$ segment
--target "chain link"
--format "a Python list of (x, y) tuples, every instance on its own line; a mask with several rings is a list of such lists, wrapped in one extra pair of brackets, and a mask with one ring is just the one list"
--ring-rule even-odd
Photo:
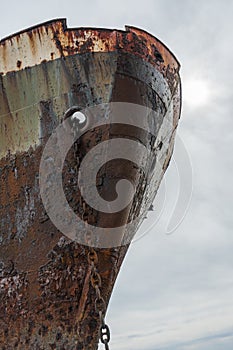
[(109, 350), (109, 346), (108, 344), (110, 341), (110, 331), (109, 327), (105, 324), (105, 321), (102, 312), (99, 313), (101, 323), (100, 330), (100, 338), (101, 342), (105, 345), (105, 350)]
[(99, 314), (100, 324), (100, 331), (99, 329), (101, 343), (103, 343), (105, 347), (105, 350), (109, 350), (110, 349), (108, 344), (110, 341), (110, 330), (108, 326), (106, 325), (104, 316), (106, 311), (106, 303), (104, 299), (101, 294), (100, 288), (102, 284), (101, 276), (100, 275), (97, 269), (98, 260), (98, 256), (96, 252), (92, 247), (91, 249), (88, 253), (88, 262), (91, 267), (91, 276), (90, 278), (92, 287), (94, 288), (96, 293), (95, 304), (95, 311)]

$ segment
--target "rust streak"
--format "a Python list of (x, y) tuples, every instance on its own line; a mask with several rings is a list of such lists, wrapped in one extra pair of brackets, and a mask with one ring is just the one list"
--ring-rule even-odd
[(85, 278), (82, 290), (81, 296), (79, 301), (79, 305), (77, 313), (77, 321), (79, 322), (83, 319), (84, 315), (84, 313), (88, 296), (89, 292), (90, 280), (91, 271), (91, 267), (89, 265), (88, 267)]

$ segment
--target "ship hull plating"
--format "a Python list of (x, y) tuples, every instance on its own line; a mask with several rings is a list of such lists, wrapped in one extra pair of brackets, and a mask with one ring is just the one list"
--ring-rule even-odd
[[(42, 202), (39, 183), (39, 167), (43, 151), (47, 141), (72, 106), (79, 106), (80, 110), (102, 104), (121, 103), (143, 106), (154, 111), (156, 116), (150, 126), (154, 130), (149, 134), (123, 124), (108, 125), (88, 130), (73, 146), (67, 156), (63, 171), (64, 190), (67, 200), (77, 215), (90, 224), (106, 228), (126, 224), (132, 216), (138, 213), (142, 219), (157, 191), (159, 184), (171, 158), (175, 134), (180, 112), (180, 94), (179, 65), (171, 53), (157, 40), (145, 32), (132, 28), (127, 28), (126, 32), (120, 31), (82, 29), (68, 30), (63, 19), (33, 28), (4, 40), (0, 44), (1, 70), (0, 119), (0, 270), (0, 343), (2, 349), (97, 349), (99, 324), (98, 314), (95, 309), (95, 291), (90, 282), (91, 269), (87, 257), (90, 248), (64, 236), (51, 221)], [(157, 162), (150, 161), (150, 169), (145, 170), (155, 175), (149, 179), (140, 172), (140, 168), (120, 159), (108, 163), (97, 175), (97, 184), (100, 194), (108, 200), (112, 200), (112, 189), (119, 178), (127, 178), (137, 183), (137, 194), (127, 209), (113, 215), (101, 213), (87, 205), (81, 195), (77, 180), (77, 169), (87, 153), (98, 144), (117, 137), (127, 138), (138, 141), (151, 151), (155, 160), (161, 158), (160, 171), (156, 168)], [(129, 246), (121, 236), (117, 247), (95, 248), (98, 255), (98, 270), (102, 278), (101, 294), (108, 303), (120, 267)], [(168, 136), (166, 144), (162, 142), (161, 136)], [(169, 109), (172, 117), (167, 117)]]

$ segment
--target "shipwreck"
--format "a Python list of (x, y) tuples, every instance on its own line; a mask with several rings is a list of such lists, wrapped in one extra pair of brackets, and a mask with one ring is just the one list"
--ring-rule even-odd
[[(140, 29), (127, 26), (125, 30), (86, 28), (67, 28), (65, 19), (58, 19), (38, 25), (5, 38), (0, 43), (0, 345), (1, 349), (36, 349), (40, 350), (63, 349), (93, 350), (98, 348), (99, 337), (107, 350), (109, 346), (110, 334), (104, 318), (113, 287), (130, 242), (152, 203), (172, 155), (181, 106), (181, 88), (178, 61), (166, 46), (153, 36)], [(122, 183), (121, 191), (116, 187)]]

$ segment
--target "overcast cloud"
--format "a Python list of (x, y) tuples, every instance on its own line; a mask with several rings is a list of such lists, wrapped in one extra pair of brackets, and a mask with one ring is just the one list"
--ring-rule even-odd
[[(173, 234), (167, 236), (165, 232), (175, 199), (177, 184), (174, 164), (171, 164), (166, 176), (166, 188), (167, 198), (165, 210), (156, 225), (142, 238), (133, 243), (125, 260), (112, 296), (107, 319), (112, 331), (111, 350), (232, 350), (233, 346), (233, 279), (232, 275), (233, 263), (232, 207), (233, 188), (232, 184), (233, 104), (232, 94), (233, 84), (231, 65), (233, 60), (233, 2), (229, 0), (217, 1), (197, 1), (193, 0), (161, 1), (145, 0), (141, 2), (131, 1), (55, 1), (41, 0), (36, 2), (23, 0), (19, 2), (1, 1), (0, 38), (40, 22), (59, 17), (67, 17), (69, 27), (87, 26), (117, 28), (121, 29), (127, 24), (143, 28), (158, 37), (175, 53), (182, 66), (181, 74), (183, 84), (184, 100), (179, 132), (191, 159), (193, 171), (193, 193), (189, 210), (183, 222)], [(200, 80), (208, 87), (209, 96), (199, 105), (192, 104), (188, 95), (188, 82)], [(144, 226), (150, 224), (156, 216), (153, 212)]]

